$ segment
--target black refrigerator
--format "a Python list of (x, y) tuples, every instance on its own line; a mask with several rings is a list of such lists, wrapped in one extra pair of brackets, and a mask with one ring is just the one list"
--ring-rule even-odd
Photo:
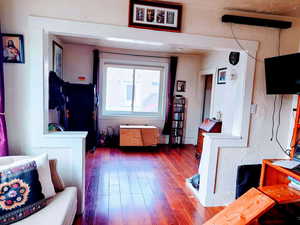
[(94, 85), (90, 84), (78, 84), (64, 83), (64, 94), (66, 98), (66, 113), (67, 127), (65, 127), (65, 131), (87, 131), (88, 133), (86, 140), (86, 150), (96, 149), (96, 145), (97, 123), (95, 113), (95, 89)]

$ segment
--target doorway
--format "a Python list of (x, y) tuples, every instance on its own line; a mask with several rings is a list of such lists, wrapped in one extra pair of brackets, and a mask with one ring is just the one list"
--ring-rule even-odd
[(211, 74), (207, 75), (205, 75), (204, 94), (203, 107), (202, 119), (202, 123), (205, 119), (210, 118), (211, 112), (211, 107), (212, 93), (213, 75)]

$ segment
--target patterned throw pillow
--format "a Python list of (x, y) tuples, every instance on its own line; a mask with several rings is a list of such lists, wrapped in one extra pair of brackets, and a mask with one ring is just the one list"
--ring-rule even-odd
[(37, 170), (36, 161), (32, 161), (26, 163), (22, 165), (16, 165), (6, 169), (0, 171), (0, 224), (5, 225), (10, 224), (29, 216), (34, 213), (38, 211), (46, 205), (46, 201), (42, 191), (41, 185), (39, 181), (39, 176)]

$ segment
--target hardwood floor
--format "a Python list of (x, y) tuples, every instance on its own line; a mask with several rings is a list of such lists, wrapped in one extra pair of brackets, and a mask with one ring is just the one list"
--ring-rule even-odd
[(86, 160), (86, 210), (83, 216), (76, 218), (74, 225), (96, 225), (106, 224), (129, 225), (198, 225), (202, 224), (222, 209), (222, 207), (204, 208), (193, 195), (191, 191), (186, 187), (185, 179), (196, 173), (198, 169), (198, 161), (194, 156), (195, 151), (194, 147), (189, 145), (181, 148), (171, 148), (165, 146), (150, 150), (144, 149), (122, 150), (115, 148), (98, 148), (95, 153), (87, 153)]

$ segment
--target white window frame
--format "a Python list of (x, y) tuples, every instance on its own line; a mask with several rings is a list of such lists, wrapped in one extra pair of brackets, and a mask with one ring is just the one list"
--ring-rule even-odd
[[(102, 74), (101, 85), (99, 85), (101, 88), (101, 95), (100, 99), (101, 103), (101, 114), (103, 118), (114, 117), (147, 117), (163, 119), (165, 115), (166, 93), (167, 78), (168, 70), (168, 63), (158, 62), (137, 61), (127, 60), (120, 60), (104, 59), (102, 58), (101, 65), (102, 71), (101, 69)], [(159, 99), (158, 112), (137, 112), (111, 111), (105, 110), (106, 104), (106, 82), (107, 76), (106, 72), (108, 66), (112, 66), (122, 68), (131, 68), (133, 67), (139, 69), (153, 69), (157, 70), (157, 69), (161, 70), (160, 82), (159, 93)], [(134, 100), (134, 95), (133, 98)]]

